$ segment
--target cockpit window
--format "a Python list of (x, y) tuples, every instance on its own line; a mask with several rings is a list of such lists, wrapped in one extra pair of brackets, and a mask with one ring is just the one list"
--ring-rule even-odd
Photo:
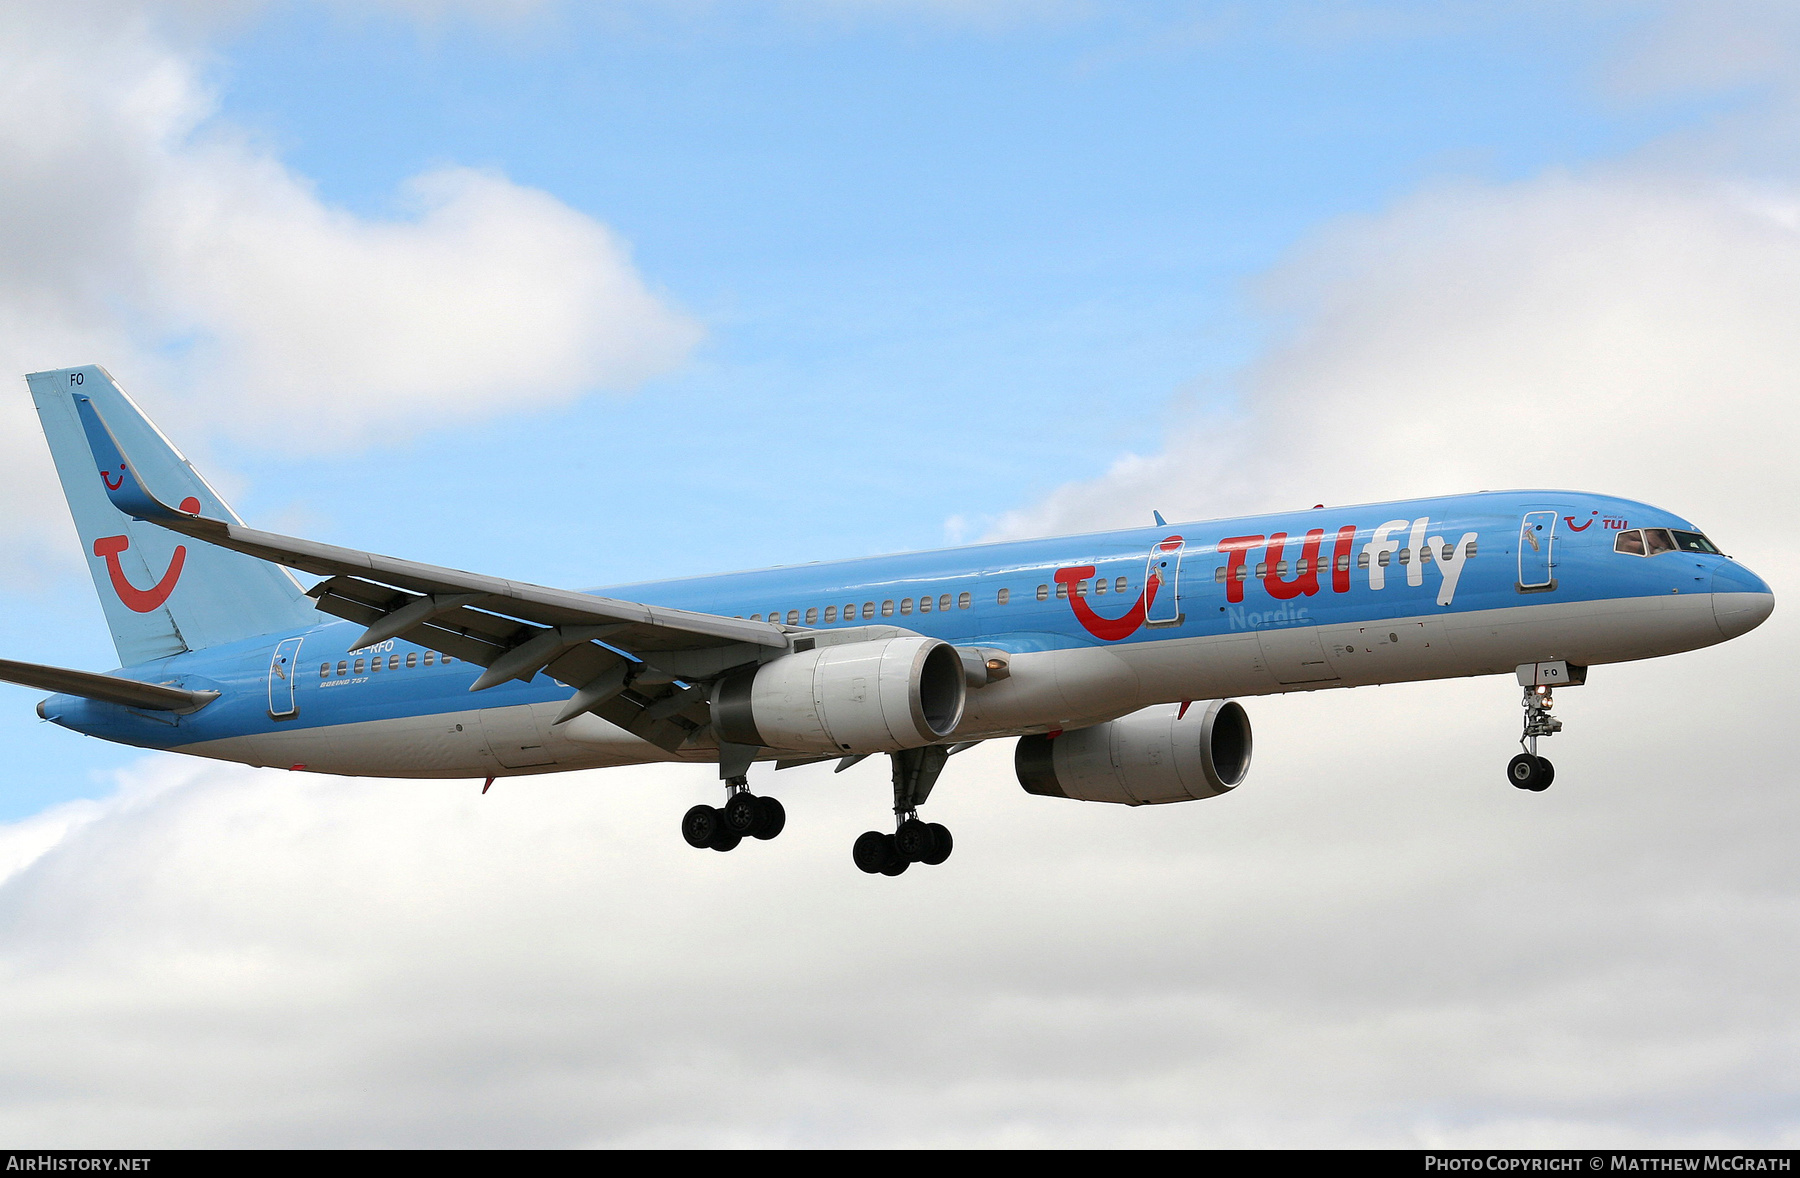
[(1615, 551), (1621, 553), (1640, 556), (1645, 555), (1642, 531), (1634, 529), (1627, 531), (1620, 532), (1615, 539)]
[(1683, 551), (1716, 554), (1720, 553), (1717, 547), (1701, 533), (1682, 531), (1671, 531), (1678, 548)]
[(1644, 530), (1646, 543), (1647, 555), (1655, 555), (1665, 552), (1676, 550), (1675, 542), (1666, 529), (1656, 528), (1648, 528)]

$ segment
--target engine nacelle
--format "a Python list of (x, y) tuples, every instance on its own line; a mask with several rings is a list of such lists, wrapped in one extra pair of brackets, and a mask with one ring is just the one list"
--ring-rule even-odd
[(955, 647), (938, 639), (913, 635), (827, 646), (788, 655), (761, 666), (726, 677), (715, 686), (711, 704), (714, 731), (723, 741), (819, 754), (854, 754), (897, 751), (938, 743), (950, 735), (962, 720), (967, 690), (963, 661)]
[(1034, 794), (1135, 805), (1176, 802), (1217, 796), (1237, 787), (1247, 776), (1252, 754), (1252, 730), (1245, 710), (1234, 701), (1195, 702), (1183, 717), (1177, 704), (1154, 706), (1121, 718), (1055, 736), (1021, 737), (1015, 755), (1015, 771), (1024, 790)]

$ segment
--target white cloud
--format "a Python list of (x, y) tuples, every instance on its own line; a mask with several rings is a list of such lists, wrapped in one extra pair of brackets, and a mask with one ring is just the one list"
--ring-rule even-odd
[[(410, 182), (411, 215), (389, 221), (361, 217), (323, 203), (305, 178), (214, 116), (214, 97), (198, 77), (205, 41), (178, 39), (159, 26), (163, 5), (9, 4), (0, 22), (0, 263), (0, 368), (15, 372), (101, 361), (182, 435), (199, 428), (251, 436), (275, 429), (297, 447), (339, 445), (456, 422), (502, 409), (563, 402), (592, 389), (624, 389), (680, 363), (701, 334), (697, 325), (645, 286), (623, 245), (603, 224), (547, 195), (492, 173), (445, 167)], [(22, 388), (0, 403), (0, 500), (13, 540), (62, 542), (60, 497)], [(246, 9), (228, 4), (174, 6), (189, 28), (204, 31)]]
[(883, 767), (758, 772), (758, 787), (785, 798), (789, 832), (725, 855), (690, 850), (676, 836), (678, 814), (718, 788), (707, 768), (655, 767), (495, 784), (354, 782), (166, 759), (125, 775), (130, 788), (0, 883), (0, 1004), (9, 1014), (0, 1132), (54, 1144), (1562, 1144), (1792, 1144), (1800, 1137), (1784, 1087), (1797, 1041), (1790, 930), (1800, 901), (1786, 835), (1800, 815), (1786, 750), (1762, 735), (1783, 722), (1784, 702), (1694, 691), (1692, 677), (1776, 675), (1786, 652), (1747, 644), (1637, 668), (1605, 670), (1565, 700), (1557, 786), (1540, 796), (1508, 789), (1500, 773), (1513, 733), (1513, 688), (1488, 680), (1253, 701), (1261, 758), (1250, 785), (1216, 802), (1134, 810), (1029, 798), (1010, 781), (1010, 741), (957, 757), (929, 808), (959, 836), (951, 862), (891, 880), (855, 872), (848, 843), (886, 811)]
[(404, 434), (497, 409), (556, 401), (596, 387), (626, 388), (678, 363), (699, 334), (692, 323), (671, 312), (642, 284), (622, 246), (603, 226), (550, 197), (488, 173), (449, 168), (419, 177), (409, 185), (421, 211), (415, 220), (375, 224), (325, 207), (269, 161), (245, 168), (229, 151), (216, 170), (169, 184), (147, 216), (159, 229), (145, 245), (156, 255), (147, 268), (165, 277), (169, 303), (211, 337), (200, 349), (208, 403), (232, 407), (232, 424), (242, 429), (276, 426), (315, 441), (354, 442), (376, 431)]

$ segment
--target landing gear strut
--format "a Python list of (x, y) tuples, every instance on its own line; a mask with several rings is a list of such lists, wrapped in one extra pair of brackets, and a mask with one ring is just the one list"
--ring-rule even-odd
[(1509, 762), (1508, 779), (1517, 788), (1538, 792), (1548, 789), (1554, 779), (1554, 768), (1551, 762), (1537, 754), (1537, 739), (1557, 734), (1563, 727), (1562, 721), (1550, 714), (1554, 703), (1551, 688), (1546, 685), (1525, 688), (1523, 699), (1524, 719), (1520, 744), (1524, 751)]
[(785, 809), (776, 798), (755, 796), (749, 789), (746, 776), (740, 774), (726, 779), (728, 794), (725, 806), (716, 808), (702, 804), (693, 807), (682, 817), (683, 838), (694, 848), (709, 848), (723, 852), (733, 850), (746, 837), (767, 841), (777, 837), (785, 827)]
[(894, 795), (895, 833), (868, 831), (857, 838), (853, 846), (853, 858), (858, 868), (869, 874), (900, 875), (914, 862), (935, 866), (948, 859), (954, 846), (950, 831), (943, 824), (923, 822), (916, 813), (927, 798), (952, 750), (944, 745), (891, 753)]

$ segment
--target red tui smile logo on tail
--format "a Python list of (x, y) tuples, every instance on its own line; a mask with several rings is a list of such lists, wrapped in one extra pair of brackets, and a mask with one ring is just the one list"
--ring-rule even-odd
[[(163, 605), (177, 584), (184, 566), (187, 551), (185, 545), (176, 546), (164, 576), (149, 589), (139, 589), (127, 579), (119, 555), (130, 546), (130, 538), (125, 535), (97, 538), (93, 545), (94, 556), (104, 559), (111, 583), (121, 602), (134, 612), (147, 613)], [(199, 513), (200, 503), (196, 498), (189, 497), (180, 504), (180, 510), (192, 514)]]

